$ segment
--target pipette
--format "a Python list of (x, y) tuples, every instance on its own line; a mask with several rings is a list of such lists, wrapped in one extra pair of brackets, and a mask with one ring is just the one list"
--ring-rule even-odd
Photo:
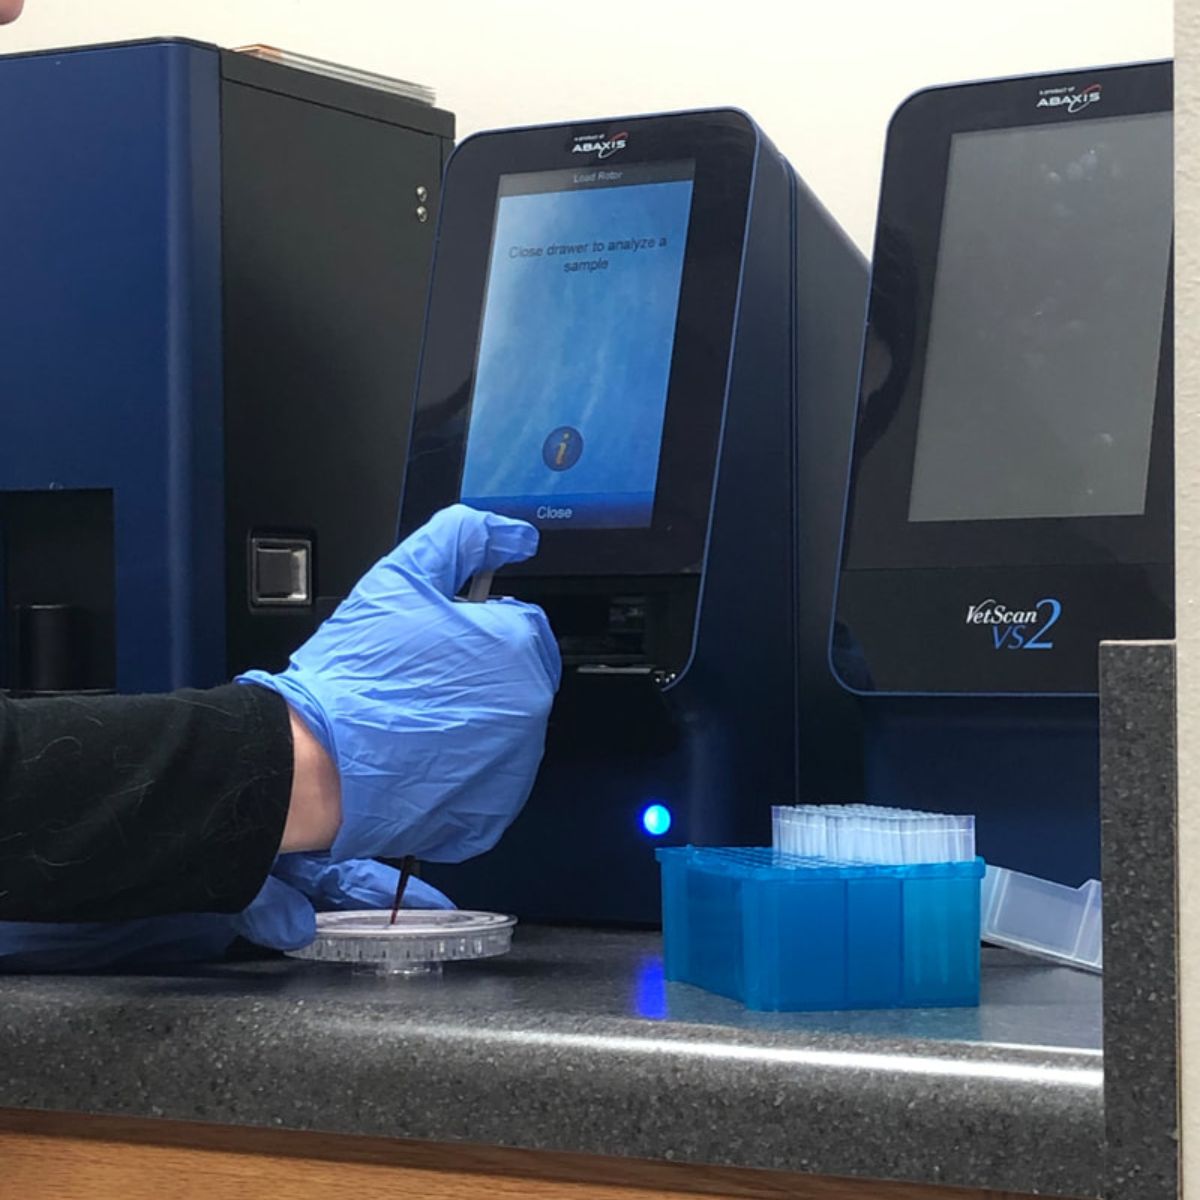
[[(390, 916), (389, 925), (395, 925), (404, 895), (415, 864), (415, 859), (412, 855), (402, 858), (400, 875)], [(490, 594), (494, 578), (494, 571), (486, 570), (476, 574), (471, 581), (466, 599), (470, 603), (485, 603)]]
[(402, 858), (401, 869), (389, 922), (389, 925), (394, 925), (401, 907), (404, 894), (406, 890), (415, 862), (414, 856), (409, 855)]
[(469, 603), (484, 603), (489, 597), (494, 579), (494, 571), (481, 571), (473, 577), (466, 598)]

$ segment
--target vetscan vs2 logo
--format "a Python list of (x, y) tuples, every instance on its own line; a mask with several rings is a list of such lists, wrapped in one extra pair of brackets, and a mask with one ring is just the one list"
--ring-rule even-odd
[(1060, 109), (1069, 114), (1075, 114), (1101, 101), (1102, 95), (1102, 84), (1092, 83), (1080, 89), (1073, 87), (1062, 87), (1039, 90), (1036, 107), (1040, 109)]
[(1052, 650), (1055, 643), (1047, 636), (1062, 614), (1062, 603), (1055, 598), (1044, 598), (1028, 609), (1016, 609), (1000, 603), (992, 597), (968, 606), (965, 621), (967, 625), (990, 627), (994, 650)]
[(598, 160), (605, 160), (626, 147), (629, 135), (627, 131), (608, 134), (587, 134), (576, 136), (573, 140), (571, 147), (571, 154), (595, 154)]

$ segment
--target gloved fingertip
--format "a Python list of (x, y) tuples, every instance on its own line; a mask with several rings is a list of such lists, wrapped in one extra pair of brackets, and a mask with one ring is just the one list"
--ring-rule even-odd
[(488, 512), (484, 513), (487, 544), (483, 569), (494, 570), (505, 565), (526, 560), (534, 556), (539, 548), (540, 534), (536, 527), (525, 521)]
[(423, 579), (450, 600), (474, 574), (529, 558), (537, 551), (539, 537), (537, 530), (526, 522), (481, 510), (459, 503), (440, 511), (399, 545), (386, 560), (411, 575)]
[(268, 877), (258, 895), (248, 908), (235, 918), (234, 927), (238, 935), (258, 945), (282, 951), (299, 949), (311, 943), (316, 934), (316, 917), (314, 907), (302, 893), (274, 877)]
[(444, 910), (455, 910), (456, 906), (453, 901), (438, 889), (420, 878), (412, 877), (408, 882), (403, 901), (403, 909)]

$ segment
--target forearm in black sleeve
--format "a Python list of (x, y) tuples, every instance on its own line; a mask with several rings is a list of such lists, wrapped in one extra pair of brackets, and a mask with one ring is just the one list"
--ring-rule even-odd
[(63, 921), (114, 920), (176, 912), (237, 912), (255, 897), (278, 851), (291, 793), (292, 743), (287, 705), (276, 693), (255, 686), (231, 685), (204, 691), (184, 691), (158, 696), (116, 696), (13, 700), (0, 697), (0, 919)]

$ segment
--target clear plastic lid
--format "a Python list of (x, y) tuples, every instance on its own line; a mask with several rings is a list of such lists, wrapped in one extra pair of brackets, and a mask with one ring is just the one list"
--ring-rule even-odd
[(989, 864), (982, 889), (981, 912), (981, 936), (984, 941), (1048, 960), (1096, 973), (1103, 971), (1102, 884), (1094, 878), (1075, 888)]

